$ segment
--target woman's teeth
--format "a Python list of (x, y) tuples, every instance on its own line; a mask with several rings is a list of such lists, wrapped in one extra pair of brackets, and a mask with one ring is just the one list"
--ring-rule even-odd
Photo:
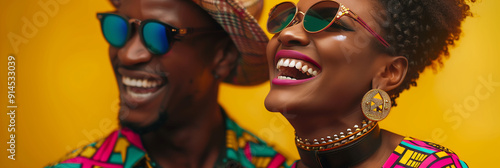
[(133, 87), (146, 88), (153, 88), (158, 86), (162, 83), (158, 81), (154, 81), (146, 79), (136, 79), (124, 76), (122, 78), (122, 83), (127, 86)]
[(279, 76), (276, 78), (281, 79), (285, 79), (294, 80), (298, 80), (296, 79), (291, 77), (283, 76)]
[[(308, 63), (304, 62), (301, 60), (285, 58), (281, 58), (278, 62), (276, 66), (276, 67), (279, 71), (280, 67), (284, 67), (295, 68), (304, 74), (305, 74), (309, 75), (313, 77), (318, 75), (318, 73), (319, 69), (315, 69), (317, 68), (309, 64), (309, 66), (308, 67)], [(278, 78), (279, 80), (279, 75)]]

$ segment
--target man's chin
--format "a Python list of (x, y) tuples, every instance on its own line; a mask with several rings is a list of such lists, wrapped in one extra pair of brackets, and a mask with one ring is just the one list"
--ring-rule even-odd
[(119, 120), (121, 127), (128, 128), (135, 132), (136, 133), (141, 134), (145, 134), (153, 131), (158, 129), (159, 128), (163, 125), (164, 125), (168, 117), (167, 113), (165, 112), (160, 112), (159, 116), (155, 119), (146, 123), (143, 122), (145, 121), (132, 121), (127, 118), (121, 119), (123, 118), (119, 117)]

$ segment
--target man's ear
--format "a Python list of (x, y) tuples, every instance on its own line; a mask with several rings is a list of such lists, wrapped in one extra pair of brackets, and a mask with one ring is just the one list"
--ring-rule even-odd
[(213, 71), (214, 75), (217, 75), (221, 81), (225, 79), (229, 75), (236, 65), (236, 61), (240, 53), (239, 52), (237, 48), (229, 36), (228, 36), (221, 40), (218, 44), (215, 53), (214, 61), (213, 63), (214, 67)]
[(376, 88), (381, 89), (385, 91), (390, 91), (398, 87), (404, 80), (407, 72), (408, 66), (408, 59), (403, 56), (384, 56), (384, 57), (381, 64), (382, 65), (377, 71), (377, 72), (374, 77), (372, 83), (372, 88)]
[(109, 0), (110, 3), (116, 8), (117, 8), (121, 5), (121, 1), (119, 0)]

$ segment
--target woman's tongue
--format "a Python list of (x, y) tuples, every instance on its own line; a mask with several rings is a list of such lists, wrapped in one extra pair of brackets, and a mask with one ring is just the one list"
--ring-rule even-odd
[(280, 67), (280, 74), (279, 72), (278, 76), (285, 76), (294, 78), (298, 80), (302, 79), (306, 79), (311, 77), (313, 77), (301, 72), (295, 68), (285, 67)]

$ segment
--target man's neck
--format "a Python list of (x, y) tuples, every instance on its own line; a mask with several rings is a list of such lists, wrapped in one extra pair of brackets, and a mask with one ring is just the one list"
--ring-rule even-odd
[[(164, 126), (152, 132), (142, 135), (143, 142), (150, 157), (163, 167), (213, 167), (221, 151), (225, 145), (225, 133), (224, 118), (217, 103), (215, 102), (206, 106), (195, 108), (186, 108), (185, 111), (172, 111), (170, 112), (185, 114), (196, 112), (196, 114), (189, 117), (183, 117), (169, 118)], [(175, 124), (171, 124), (170, 121), (175, 121)]]

